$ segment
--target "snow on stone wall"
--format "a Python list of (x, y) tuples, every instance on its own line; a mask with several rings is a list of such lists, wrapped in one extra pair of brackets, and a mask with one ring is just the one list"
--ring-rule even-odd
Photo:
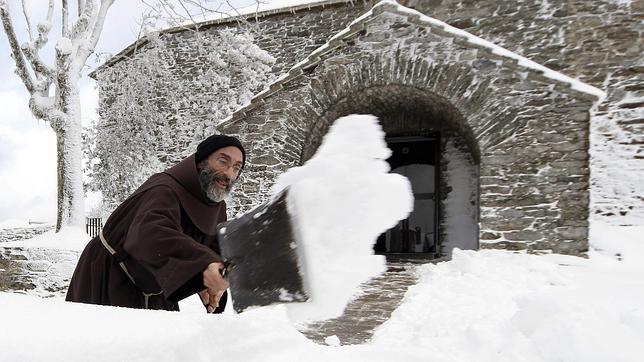
[(472, 2), (445, 0), (439, 3), (419, 0), (408, 0), (406, 5), (523, 55), (536, 62), (602, 89), (608, 96), (591, 115), (592, 139), (591, 160), (592, 214), (608, 223), (637, 225), (644, 224), (644, 183), (638, 181), (644, 179), (644, 101), (644, 62), (642, 56), (644, 30), (638, 17), (644, 10), (644, 1), (614, 0), (601, 0), (572, 2), (561, 0), (523, 0), (519, 2), (512, 0), (487, 0)]
[(65, 296), (72, 274), (80, 253), (80, 251), (59, 249), (12, 247), (6, 247), (0, 243), (0, 291), (6, 291), (35, 294), (42, 297)]
[(444, 224), (445, 232), (443, 252), (450, 257), (454, 248), (465, 250), (473, 250), (478, 249), (479, 234), (478, 229), (478, 165), (474, 164), (473, 157), (462, 147), (458, 148), (453, 139), (446, 143), (444, 154), (445, 166), (445, 183), (451, 186), (444, 201)]
[[(298, 165), (312, 155), (329, 126), (336, 118), (353, 113), (372, 113), (379, 117), (388, 136), (415, 135), (440, 130), (441, 137), (458, 138), (481, 165), (481, 209), (481, 230), (486, 232), (485, 244), (492, 247), (547, 250), (565, 253), (581, 253), (587, 250), (588, 214), (588, 128), (589, 110), (597, 97), (573, 89), (565, 82), (545, 76), (533, 68), (520, 66), (518, 59), (493, 53), (488, 47), (478, 44), (407, 11), (400, 11), (397, 5), (391, 3), (374, 9), (372, 15), (364, 18), (290, 70), (288, 74), (237, 112), (222, 126), (222, 130), (244, 137), (250, 127), (271, 130), (269, 134), (255, 134), (246, 141), (274, 159), (281, 169)], [(508, 218), (502, 215), (511, 211), (521, 217)], [(266, 176), (249, 172), (251, 180)], [(248, 186), (247, 194), (260, 194)], [(454, 187), (448, 183), (443, 189)]]

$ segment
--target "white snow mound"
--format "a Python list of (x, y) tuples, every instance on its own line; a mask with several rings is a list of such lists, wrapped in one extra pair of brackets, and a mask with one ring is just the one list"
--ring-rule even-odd
[(376, 117), (369, 115), (350, 115), (339, 119), (331, 126), (316, 154), (302, 166), (293, 168), (281, 175), (273, 189), (274, 195), (289, 186), (289, 207), (297, 219), (296, 229), (302, 242), (298, 247), (305, 285), (311, 298), (309, 302), (288, 305), (289, 317), (296, 322), (334, 318), (339, 316), (355, 294), (359, 285), (384, 271), (385, 261), (383, 256), (374, 255), (373, 245), (380, 234), (393, 226), (410, 213), (413, 207), (413, 196), (408, 179), (401, 175), (389, 173), (389, 166), (386, 160), (391, 154), (384, 139), (385, 134)]

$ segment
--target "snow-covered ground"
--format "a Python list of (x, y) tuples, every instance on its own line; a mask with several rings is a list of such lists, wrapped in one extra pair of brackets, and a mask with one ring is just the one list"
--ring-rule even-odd
[[(383, 269), (383, 258), (371, 254), (371, 244), (382, 228), (408, 211), (408, 202), (392, 203), (385, 208), (353, 201), (367, 199), (363, 193), (381, 194), (383, 189), (404, 194), (410, 192), (408, 183), (398, 175), (388, 174), (383, 163), (388, 154), (379, 140), (382, 136), (371, 117), (352, 117), (347, 121), (336, 124), (311, 163), (294, 170), (281, 179), (277, 188), (290, 185), (296, 198), (290, 206), (307, 221), (301, 227), (307, 281), (314, 299), (308, 306), (280, 305), (252, 309), (240, 314), (207, 315), (193, 296), (181, 304), (182, 312), (149, 311), (63, 302), (62, 297), (42, 298), (32, 295), (0, 293), (0, 361), (329, 361), (643, 361), (644, 355), (644, 227), (611, 226), (591, 220), (591, 250), (587, 259), (560, 255), (533, 255), (503, 251), (454, 251), (451, 261), (417, 267), (419, 283), (409, 289), (402, 303), (387, 322), (377, 328), (371, 341), (361, 345), (346, 345), (329, 335), (328, 346), (314, 344), (295, 328), (305, 317), (318, 318), (336, 314), (339, 302), (346, 303), (356, 284)], [(79, 240), (86, 239), (81, 230), (72, 230), (57, 235), (56, 244), (46, 235), (33, 240), (1, 245), (79, 249)], [(361, 212), (355, 233), (347, 237), (353, 247), (342, 243), (340, 239), (356, 217), (348, 217), (332, 208), (334, 204), (350, 213)], [(351, 193), (353, 180), (363, 187), (359, 192)], [(338, 152), (350, 146), (356, 147), (354, 152)], [(326, 291), (334, 300), (322, 297)], [(387, 203), (374, 197), (374, 203)], [(350, 138), (335, 138), (336, 133)]]
[(379, 346), (421, 346), (424, 354), (440, 361), (640, 361), (644, 358), (644, 268), (641, 261), (644, 257), (644, 227), (612, 227), (595, 223), (592, 242), (595, 247), (601, 247), (603, 251), (591, 250), (589, 259), (557, 255), (531, 255), (501, 251), (455, 252), (452, 261), (419, 267), (420, 283), (409, 290), (402, 305), (394, 312), (391, 319), (376, 332), (371, 344)]
[(309, 341), (296, 330), (284, 306), (264, 307), (239, 314), (207, 315), (198, 308), (183, 305), (183, 312), (146, 311), (67, 303), (58, 298), (42, 299), (27, 295), (0, 293), (0, 360), (5, 361), (256, 361), (324, 361), (328, 360), (345, 361), (641, 361), (644, 357), (644, 253), (644, 227), (613, 227), (594, 223), (593, 240), (594, 249), (588, 259), (555, 255), (538, 256), (501, 251), (455, 252), (452, 261), (418, 267), (420, 282), (409, 290), (403, 302), (388, 321), (377, 329), (374, 338), (367, 344), (356, 346), (322, 346)]

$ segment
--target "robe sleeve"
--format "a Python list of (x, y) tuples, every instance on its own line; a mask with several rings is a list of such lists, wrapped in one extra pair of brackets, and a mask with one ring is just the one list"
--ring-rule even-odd
[(201, 284), (201, 273), (211, 262), (221, 262), (222, 258), (210, 248), (199, 243), (183, 232), (181, 225), (181, 205), (178, 197), (169, 186), (158, 186), (144, 193), (141, 197), (139, 206), (127, 234), (124, 244), (125, 251), (151, 273), (163, 291), (166, 299), (170, 299), (173, 294), (181, 288), (183, 294), (186, 289), (181, 287), (190, 283), (192, 288), (196, 288), (195, 292), (203, 289), (203, 285), (193, 285), (196, 281)]

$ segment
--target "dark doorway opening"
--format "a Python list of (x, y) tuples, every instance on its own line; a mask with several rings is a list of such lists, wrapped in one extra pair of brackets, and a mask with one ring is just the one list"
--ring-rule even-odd
[(425, 136), (403, 137), (386, 137), (387, 144), (392, 151), (392, 156), (387, 160), (390, 165), (392, 173), (397, 173), (405, 176), (411, 181), (414, 198), (414, 208), (408, 218), (400, 221), (397, 225), (379, 236), (373, 250), (378, 254), (392, 255), (401, 254), (409, 256), (431, 259), (441, 257), (441, 242), (438, 231), (439, 219), (439, 199), (440, 142), (439, 133), (433, 133)]

